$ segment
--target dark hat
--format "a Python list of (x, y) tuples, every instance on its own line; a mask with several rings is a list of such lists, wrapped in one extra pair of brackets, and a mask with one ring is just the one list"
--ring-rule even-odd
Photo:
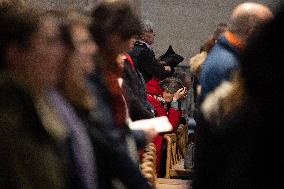
[(184, 56), (183, 58), (182, 56), (175, 53), (171, 45), (170, 45), (168, 49), (165, 54), (161, 55), (159, 58), (160, 61), (164, 61), (165, 62), (164, 65), (168, 66), (175, 67), (181, 62), (184, 60)]

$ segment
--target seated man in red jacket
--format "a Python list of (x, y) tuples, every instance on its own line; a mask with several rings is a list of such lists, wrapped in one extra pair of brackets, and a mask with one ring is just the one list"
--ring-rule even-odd
[[(155, 78), (151, 79), (146, 85), (147, 98), (148, 102), (152, 105), (155, 111), (155, 116), (158, 117), (163, 116), (167, 116), (173, 128), (171, 131), (176, 132), (180, 122), (182, 114), (181, 107), (181, 101), (185, 98), (187, 94), (187, 90), (179, 79), (173, 77), (169, 77), (160, 82), (160, 80)], [(162, 176), (161, 175), (161, 158), (163, 139), (163, 134), (159, 134), (153, 141), (155, 143), (157, 152), (157, 163), (156, 168), (158, 177)]]

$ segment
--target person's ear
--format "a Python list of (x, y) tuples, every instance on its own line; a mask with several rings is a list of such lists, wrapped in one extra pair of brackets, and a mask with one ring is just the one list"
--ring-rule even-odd
[(109, 45), (114, 46), (112, 45), (116, 45), (119, 41), (119, 36), (116, 34), (110, 34), (108, 38), (108, 41), (107, 41)]
[(142, 40), (145, 40), (145, 34), (143, 33), (138, 37)]
[(118, 47), (119, 47), (121, 43), (121, 39), (119, 35), (117, 34), (110, 34), (106, 41), (109, 49), (114, 50), (116, 51)]

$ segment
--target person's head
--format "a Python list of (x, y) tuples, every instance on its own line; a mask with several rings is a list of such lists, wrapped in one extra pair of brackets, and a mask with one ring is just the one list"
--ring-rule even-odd
[(162, 88), (163, 92), (163, 96), (164, 100), (168, 103), (172, 102), (174, 95), (179, 89), (184, 88), (184, 87), (181, 80), (177, 78), (173, 77), (169, 77), (160, 82), (160, 87)]
[[(246, 87), (250, 95), (255, 99), (262, 103), (268, 103), (265, 107), (269, 107), (271, 105), (276, 105), (275, 101), (279, 101), (280, 98), (282, 98), (283, 94), (279, 88), (283, 84), (282, 61), (278, 61), (284, 59), (283, 49), (284, 39), (283, 35), (284, 29), (284, 3), (276, 14), (274, 19), (270, 21), (267, 25), (265, 25), (258, 35), (253, 36), (249, 41), (247, 49), (244, 53), (241, 63), (241, 67), (242, 75), (245, 81)], [(274, 103), (269, 103), (274, 100)]]
[(76, 11), (69, 11), (67, 14), (67, 21), (68, 21), (70, 25), (69, 30), (70, 28), (70, 32), (71, 42), (74, 49), (73, 53), (71, 53), (71, 64), (74, 64), (80, 68), (80, 69), (76, 71), (81, 73), (80, 74), (86, 75), (92, 72), (94, 67), (94, 62), (93, 57), (96, 53), (97, 51), (97, 47), (93, 39), (89, 30), (89, 29), (91, 22), (91, 18), (80, 13)]
[(123, 0), (117, 0), (115, 1), (105, 1), (101, 3), (93, 10), (92, 15), (93, 18), (91, 26), (91, 32), (95, 40), (98, 45), (100, 50), (107, 51), (116, 56), (121, 53), (127, 52), (131, 49), (130, 42), (131, 38), (141, 34), (141, 24), (140, 20), (138, 16), (134, 11), (128, 2)]
[(213, 32), (212, 38), (216, 40), (224, 33), (228, 30), (228, 25), (225, 23), (222, 22), (218, 23), (214, 31)]
[(228, 27), (226, 23), (221, 23), (223, 22), (219, 23), (213, 32), (212, 36), (200, 47), (200, 52), (204, 52), (209, 53), (213, 47), (216, 43), (219, 37), (223, 34), (228, 30)]
[(233, 11), (230, 18), (229, 25), (229, 31), (231, 32), (241, 39), (245, 42), (250, 35), (254, 32), (258, 30), (262, 25), (273, 18), (273, 15), (269, 8), (264, 5), (257, 3), (250, 2), (246, 2), (237, 6)]
[(66, 44), (69, 48), (68, 53), (63, 63), (65, 65), (61, 71), (61, 82), (59, 86), (63, 93), (75, 106), (89, 110), (93, 107), (94, 103), (91, 93), (86, 80), (88, 75), (93, 71), (94, 67), (94, 62), (93, 57), (97, 50), (97, 47), (89, 31), (89, 27), (91, 22), (90, 18), (74, 10), (70, 10), (61, 14), (64, 19), (63, 28), (63, 32), (66, 40)]
[(140, 39), (150, 45), (152, 45), (154, 43), (155, 35), (156, 35), (154, 31), (154, 26), (152, 22), (148, 20), (143, 20), (142, 25), (143, 23), (142, 27), (143, 25), (142, 32), (142, 36), (141, 34)]
[(130, 40), (130, 49), (132, 50), (134, 48), (135, 44), (136, 40), (137, 42), (138, 37), (137, 36), (133, 36)]
[(187, 90), (191, 88), (192, 84), (192, 79), (190, 75), (186, 69), (184, 68), (182, 68), (178, 67), (175, 72), (173, 76), (174, 77), (178, 78), (182, 83), (183, 87), (185, 87)]
[[(27, 47), (31, 39), (32, 34), (34, 34), (37, 30), (39, 17), (38, 13), (32, 12), (31, 11), (29, 15), (24, 9), (25, 7), (19, 1), (15, 0), (2, 0), (0, 3), (0, 66), (1, 70), (6, 69), (8, 65), (7, 55), (7, 51), (11, 44), (16, 44), (17, 42), (18, 46)], [(36, 13), (34, 17), (30, 14)], [(27, 17), (27, 19), (24, 18)]]
[(59, 79), (59, 75), (60, 65), (64, 56), (65, 47), (62, 41), (62, 37), (59, 29), (58, 20), (50, 15), (42, 14), (32, 9), (26, 7), (16, 8), (10, 8), (1, 10), (0, 22), (1, 64), (4, 70), (11, 74), (16, 80), (20, 80), (32, 92), (37, 92), (55, 86)]

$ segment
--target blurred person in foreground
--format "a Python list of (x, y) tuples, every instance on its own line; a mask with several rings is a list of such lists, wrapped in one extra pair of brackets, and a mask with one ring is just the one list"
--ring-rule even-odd
[(58, 20), (54, 17), (39, 13), (32, 9), (23, 6), (16, 1), (0, 2), (0, 65), (1, 69), (0, 78), (0, 156), (0, 182), (1, 188), (59, 188), (57, 189), (69, 188), (68, 176), (70, 163), (65, 149), (69, 147), (66, 144), (66, 138), (63, 131), (64, 127), (59, 124), (53, 124), (57, 120), (51, 119), (52, 113), (47, 115), (42, 113), (40, 99), (45, 96), (47, 91), (55, 87), (59, 82), (59, 76), (66, 49), (60, 33)]
[(60, 119), (61, 123), (65, 126), (66, 134), (68, 137), (69, 148), (67, 150), (70, 155), (71, 167), (69, 172), (72, 188), (79, 188), (90, 189), (101, 188), (101, 180), (98, 167), (98, 162), (97, 154), (99, 154), (96, 149), (97, 145), (93, 140), (91, 133), (81, 117), (81, 112), (88, 112), (95, 108), (95, 99), (87, 82), (87, 77), (93, 70), (93, 57), (96, 52), (97, 47), (93, 41), (90, 33), (88, 27), (90, 23), (90, 19), (79, 13), (74, 10), (71, 10), (66, 12), (54, 11), (49, 11), (49, 13), (62, 19), (62, 33), (67, 49), (65, 58), (62, 62), (62, 66), (60, 72), (60, 81), (56, 87), (56, 89), (50, 90), (48, 93), (47, 98), (42, 99), (42, 104), (50, 108), (43, 108), (43, 113), (47, 114), (51, 111), (54, 111)]
[[(197, 101), (199, 94), (200, 96), (201, 90), (201, 86), (199, 80), (202, 67), (208, 55), (214, 46), (218, 41), (219, 38), (226, 32), (228, 28), (227, 24), (223, 23), (219, 23), (215, 29), (212, 36), (200, 47), (200, 52), (192, 57), (191, 57), (189, 62), (188, 63), (190, 67), (190, 72), (193, 76), (193, 89), (194, 95), (193, 99), (195, 104), (193, 105), (198, 106)], [(197, 108), (199, 107), (195, 107), (193, 108)]]
[(258, 3), (246, 2), (241, 4), (234, 8), (230, 17), (228, 31), (223, 34), (223, 35), (214, 46), (203, 65), (201, 71), (199, 80), (201, 87), (201, 93), (198, 100), (201, 103), (208, 94), (221, 84), (222, 81), (230, 81), (234, 72), (239, 69), (239, 62), (240, 56), (246, 45), (248, 38), (258, 32), (258, 28), (273, 18), (272, 14), (268, 7)]
[[(124, 93), (122, 88), (123, 82), (122, 78), (123, 66), (123, 62), (120, 56), (130, 50), (130, 42), (133, 37), (140, 34), (141, 27), (139, 18), (133, 11), (131, 7), (127, 1), (120, 0), (118, 1), (108, 1), (100, 3), (92, 12), (92, 17), (91, 32), (98, 46), (98, 55), (96, 56), (95, 71), (90, 77), (90, 81), (94, 89), (97, 99), (97, 110), (93, 112), (93, 120), (100, 124), (104, 125), (103, 131), (106, 135), (111, 136), (109, 145), (117, 151), (125, 152), (123, 155), (110, 157), (112, 163), (114, 159), (120, 168), (116, 172), (120, 177), (120, 179), (127, 188), (150, 188), (150, 186), (145, 178), (142, 176), (138, 165), (139, 161), (137, 148), (142, 147), (148, 142), (147, 136), (153, 137), (151, 132), (145, 132), (141, 130), (139, 133), (131, 131), (128, 126), (130, 119), (128, 112), (127, 101), (127, 97)], [(118, 181), (113, 185), (121, 185)], [(113, 165), (110, 169), (116, 168)], [(122, 172), (120, 170), (128, 170)]]
[(282, 129), (279, 123), (283, 122), (282, 115), (283, 102), (282, 104), (283, 92), (279, 88), (283, 82), (283, 74), (280, 68), (282, 63), (283, 55), (283, 42), (284, 6), (282, 4), (274, 19), (259, 29), (259, 33), (251, 38), (248, 43), (240, 62), (240, 70), (232, 82), (223, 82), (215, 91), (208, 95), (201, 107), (203, 118), (203, 123), (199, 128), (196, 145), (196, 158), (195, 177), (193, 181), (193, 188), (212, 189), (219, 188), (284, 188), (283, 175), (280, 171), (284, 169), (283, 156), (279, 151), (283, 143), (282, 136)]
[[(146, 98), (145, 85), (144, 80), (142, 75), (138, 69), (135, 63), (131, 57), (128, 53), (123, 54), (124, 61), (122, 65), (123, 69), (123, 73), (122, 75), (123, 81), (124, 81), (122, 86), (124, 93), (127, 97), (126, 99), (128, 108), (129, 108), (129, 115), (133, 122), (134, 121), (144, 119), (153, 118), (154, 116), (154, 112), (153, 108), (149, 103)], [(130, 48), (128, 49), (132, 49), (136, 40), (136, 39), (133, 38), (130, 42)]]

